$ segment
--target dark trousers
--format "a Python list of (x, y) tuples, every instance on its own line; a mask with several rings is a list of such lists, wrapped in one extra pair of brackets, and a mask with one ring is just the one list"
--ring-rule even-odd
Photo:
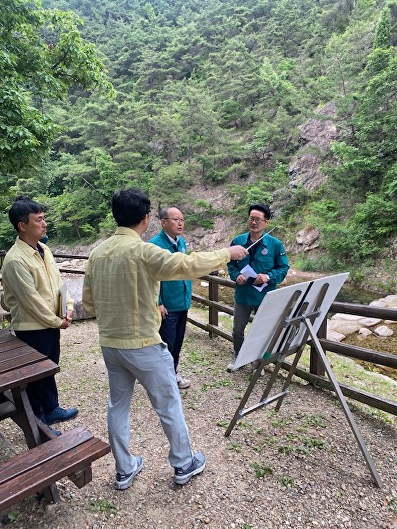
[[(49, 414), (59, 405), (57, 388), (55, 380), (55, 376), (50, 376), (27, 385), (27, 392), (34, 414), (39, 417), (43, 414)], [(60, 329), (42, 329), (44, 330), (24, 331), (15, 331), (16, 336), (24, 342), (46, 356), (57, 364), (59, 363), (60, 353)]]
[(171, 354), (174, 360), (174, 364), (175, 372), (177, 372), (177, 368), (179, 361), (180, 352), (182, 347), (186, 326), (188, 311), (178, 311), (176, 312), (169, 312), (166, 317), (162, 321), (160, 329), (160, 333), (162, 340), (166, 343)]
[(237, 357), (243, 343), (245, 335), (245, 330), (248, 324), (250, 316), (253, 311), (255, 315), (259, 307), (255, 306), (246, 305), (235, 302), (234, 305), (233, 331), (232, 332), (234, 351), (234, 356)]

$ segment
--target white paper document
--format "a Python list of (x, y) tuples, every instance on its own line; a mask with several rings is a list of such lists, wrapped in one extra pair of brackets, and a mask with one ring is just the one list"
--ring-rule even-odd
[[(250, 265), (246, 265), (240, 272), (246, 279), (252, 278), (255, 279), (258, 275)], [(267, 283), (264, 283), (260, 285), (251, 285), (260, 292), (267, 286)]]

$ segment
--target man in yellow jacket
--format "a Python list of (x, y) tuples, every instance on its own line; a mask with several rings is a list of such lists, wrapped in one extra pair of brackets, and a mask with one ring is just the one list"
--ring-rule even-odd
[(171, 280), (192, 279), (208, 273), (232, 259), (239, 260), (248, 253), (241, 245), (210, 252), (185, 254), (181, 252), (172, 253), (153, 244), (144, 242), (140, 237), (149, 226), (150, 200), (140, 189), (123, 189), (114, 194), (112, 200), (112, 212), (118, 226), (116, 233), (92, 251), (86, 267), (83, 291), (83, 304), (86, 311), (97, 318), (100, 343), (108, 372), (110, 393), (108, 407), (108, 421), (109, 439), (116, 462), (116, 474), (115, 489), (126, 490), (143, 467), (142, 457), (131, 454), (129, 449), (130, 437), (130, 408), (135, 382), (139, 381), (146, 391), (159, 418), (170, 445), (168, 459), (174, 470), (174, 483), (183, 485), (196, 475), (202, 472), (205, 466), (205, 456), (200, 452), (193, 453), (185, 420), (172, 357), (166, 344), (162, 342), (159, 332), (161, 317), (158, 305), (160, 280)]
[[(2, 281), (4, 292), (4, 301), (11, 313), (11, 323), (17, 337), (55, 362), (59, 364), (60, 350), (60, 329), (66, 329), (71, 325), (73, 310), (73, 300), (67, 296), (67, 311), (64, 317), (59, 317), (59, 295), (62, 284), (60, 273), (50, 249), (40, 241), (46, 234), (45, 214), (41, 205), (22, 195), (16, 199), (9, 211), (9, 219), (18, 233), (15, 243), (5, 255), (2, 270)], [(34, 413), (48, 425), (74, 418), (78, 412), (77, 408), (64, 409), (59, 406), (58, 393), (54, 375), (28, 385), (27, 391)], [(61, 434), (56, 429), (54, 433)]]

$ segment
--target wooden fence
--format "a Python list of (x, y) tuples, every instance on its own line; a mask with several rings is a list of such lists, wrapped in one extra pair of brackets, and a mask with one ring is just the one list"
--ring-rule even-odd
[[(204, 323), (189, 315), (188, 322), (208, 332), (210, 337), (219, 336), (232, 342), (232, 334), (219, 326), (219, 312), (233, 315), (233, 307), (224, 304), (219, 301), (219, 286), (235, 289), (235, 283), (228, 279), (220, 277), (216, 273), (200, 278), (208, 282), (208, 297), (203, 296), (193, 293), (192, 300), (208, 308), (208, 322)], [(326, 339), (327, 325), (326, 317), (317, 335), (324, 350), (344, 356), (390, 368), (397, 369), (397, 356), (384, 353), (373, 350), (332, 341)], [(397, 321), (397, 310), (348, 303), (334, 302), (330, 308), (330, 313), (344, 313), (385, 320)], [(397, 402), (386, 399), (340, 383), (344, 395), (352, 399), (397, 416)], [(315, 348), (310, 347), (310, 366), (309, 370), (298, 368), (295, 373), (299, 377), (322, 388), (331, 389), (331, 385), (326, 378), (323, 366)], [(55, 258), (72, 260), (77, 259), (89, 259), (85, 256), (53, 253)], [(61, 263), (60, 270), (69, 273), (84, 274), (84, 271), (63, 268)], [(285, 362), (284, 368), (289, 369), (290, 364)], [(6, 253), (0, 251), (0, 258)]]
[[(233, 281), (212, 274), (201, 278), (208, 282), (208, 299), (194, 293), (192, 297), (194, 301), (208, 307), (208, 323), (203, 323), (189, 316), (188, 321), (193, 324), (208, 332), (210, 336), (218, 335), (232, 342), (232, 334), (219, 327), (219, 311), (233, 316), (233, 307), (225, 305), (219, 302), (219, 286), (235, 288)], [(391, 368), (397, 369), (397, 356), (338, 342), (334, 342), (326, 339), (327, 327), (327, 318), (325, 318), (319, 330), (318, 335), (321, 344), (324, 350), (343, 356)], [(330, 308), (330, 313), (341, 313), (357, 315), (372, 318), (379, 318), (385, 320), (397, 321), (397, 310), (348, 303), (334, 302)], [(382, 398), (340, 383), (343, 394), (352, 399), (382, 410), (397, 416), (397, 402)], [(331, 385), (324, 375), (325, 371), (320, 359), (314, 347), (310, 347), (310, 370), (298, 368), (295, 373), (299, 377), (308, 381), (313, 384), (331, 390)], [(290, 364), (285, 362), (284, 368), (289, 369)]]

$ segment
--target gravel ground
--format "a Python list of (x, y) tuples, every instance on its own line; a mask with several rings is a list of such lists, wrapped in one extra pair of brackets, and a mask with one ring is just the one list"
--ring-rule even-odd
[[(192, 387), (182, 392), (185, 412), (195, 450), (203, 450), (208, 458), (205, 472), (182, 487), (173, 484), (173, 472), (167, 461), (168, 444), (157, 419), (141, 386), (137, 386), (131, 416), (133, 452), (144, 457), (144, 468), (128, 491), (113, 490), (114, 463), (111, 453), (93, 464), (93, 482), (79, 490), (66, 478), (59, 483), (62, 502), (55, 505), (41, 504), (33, 497), (14, 507), (1, 521), (16, 529), (47, 527), (54, 529), (88, 528), (187, 529), (199, 527), (248, 529), (315, 528), (338, 529), (397, 529), (396, 422), (388, 423), (351, 404), (351, 408), (383, 483), (380, 489), (374, 485), (370, 472), (341, 408), (333, 394), (318, 390), (294, 378), (289, 394), (278, 413), (270, 408), (258, 410), (241, 420), (227, 439), (223, 434), (248, 384), (248, 372), (243, 370), (232, 374), (224, 370), (229, 358), (230, 344), (221, 338), (209, 339), (203, 331), (189, 325), (181, 363), (183, 375), (192, 379)], [(88, 427), (94, 434), (106, 440), (107, 377), (98, 342), (96, 322), (75, 322), (70, 329), (62, 332), (61, 374), (57, 375), (62, 405), (79, 407), (80, 412), (76, 420), (57, 426), (64, 431), (80, 425)], [(24, 440), (20, 431), (9, 419), (3, 422), (0, 437), (1, 456), (5, 458), (24, 447)], [(257, 384), (251, 403), (257, 402), (263, 391), (261, 384)]]

